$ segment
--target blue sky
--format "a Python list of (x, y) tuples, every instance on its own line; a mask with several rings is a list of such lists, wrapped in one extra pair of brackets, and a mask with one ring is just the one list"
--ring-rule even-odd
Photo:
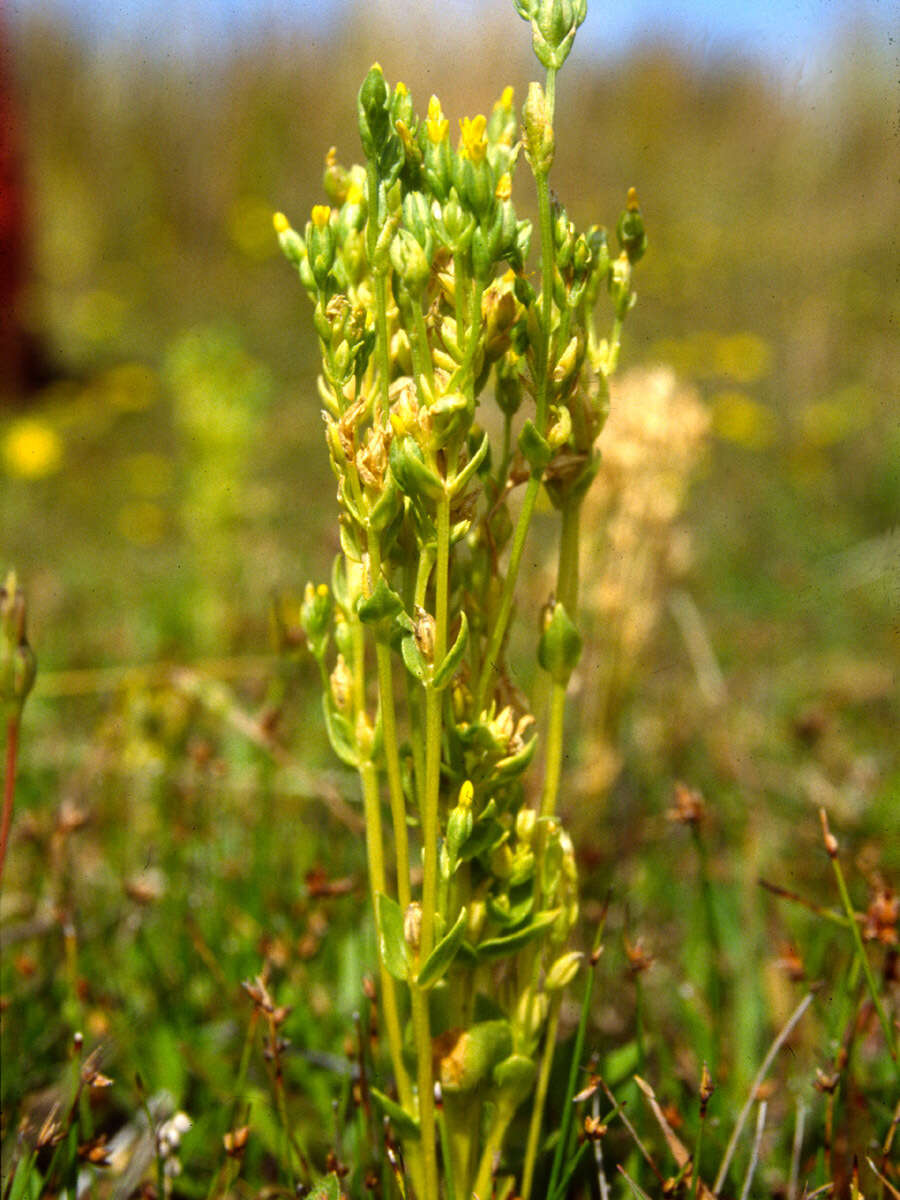
[[(693, 0), (689, 3), (674, 3), (670, 0), (590, 0), (588, 17), (579, 42), (615, 54), (652, 35), (672, 36), (705, 56), (739, 53), (759, 58), (775, 69), (801, 76), (819, 65), (838, 34), (860, 17), (877, 30), (892, 61), (897, 59), (900, 29), (895, 0)], [(40, 10), (64, 12), (91, 38), (125, 36), (153, 42), (164, 38), (186, 46), (218, 45), (257, 26), (286, 23), (322, 32), (346, 12), (350, 0), (12, 0), (11, 9), (18, 18)], [(486, 6), (496, 11), (498, 0), (366, 0), (366, 6), (389, 11), (396, 21), (406, 12), (420, 14), (425, 10), (457, 24), (471, 24)]]

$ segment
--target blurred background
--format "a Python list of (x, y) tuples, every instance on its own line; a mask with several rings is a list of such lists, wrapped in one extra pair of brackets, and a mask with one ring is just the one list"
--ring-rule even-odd
[[(283, 835), (304, 795), (355, 786), (333, 772), (321, 729), (314, 674), (303, 656), (273, 657), (305, 580), (326, 578), (336, 547), (333, 496), (315, 393), (316, 355), (306, 297), (277, 251), (270, 214), (281, 208), (299, 228), (321, 193), (323, 154), (334, 143), (343, 162), (356, 159), (355, 91), (373, 59), (409, 85), (420, 113), (434, 90), (451, 119), (487, 109), (508, 82), (521, 100), (534, 70), (527, 30), (506, 2), (104, 2), (16, 0), (0, 13), (0, 236), (4, 317), (0, 443), (0, 567), (17, 566), (41, 669), (27, 713), (20, 794), (21, 894), (4, 895), (7, 915), (29, 911), (27, 840), (51, 836), (60, 798), (71, 800), (103, 844), (80, 877), (110, 897), (149, 866), (162, 868), (175, 914), (188, 886), (174, 883), (192, 829), (211, 835), (205, 869), (228, 881), (231, 908), (203, 911), (204, 934), (228, 980), (252, 969), (255, 941), (282, 910), (296, 925), (296, 882), (318, 851)], [(900, 866), (900, 700), (900, 275), (900, 108), (897, 29), (888, 5), (831, 3), (594, 4), (560, 80), (554, 189), (578, 225), (615, 223), (629, 185), (637, 186), (651, 239), (625, 341), (620, 404), (584, 564), (589, 654), (580, 675), (582, 724), (572, 732), (570, 809), (578, 806), (583, 860), (605, 885), (614, 859), (640, 913), (673, 906), (646, 850), (662, 846), (673, 781), (687, 777), (715, 802), (717, 837), (740, 852), (720, 868), (735, 928), (768, 953), (781, 918), (755, 900), (755, 874), (791, 846), (795, 874), (816, 841), (815, 806), (824, 802), (854, 828), (868, 879)], [(337, 1009), (353, 1005), (359, 964), (344, 943)], [(123, 1005), (152, 1012), (152, 975)], [(742, 1024), (754, 1045), (765, 1019), (749, 1000)], [(331, 868), (360, 868), (353, 849), (331, 845)], [(522, 213), (532, 212), (524, 164), (514, 194)], [(196, 1012), (213, 1003), (198, 979), (189, 980)], [(126, 796), (133, 826), (111, 833)], [(161, 1076), (186, 1068), (160, 1050)], [(170, 988), (179, 955), (165, 953)]]

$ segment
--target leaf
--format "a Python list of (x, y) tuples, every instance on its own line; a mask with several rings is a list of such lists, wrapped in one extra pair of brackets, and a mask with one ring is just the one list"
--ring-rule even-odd
[(489, 437), (486, 432), (483, 439), (475, 453), (463, 469), (452, 481), (452, 497), (460, 494), (484, 460), (489, 448)]
[(360, 760), (359, 753), (350, 723), (342, 714), (338, 712), (329, 693), (324, 693), (323, 698), (323, 707), (326, 729), (332, 748), (339, 759), (347, 765), (355, 768), (359, 766)]
[(451, 965), (462, 942), (468, 918), (467, 908), (463, 907), (454, 925), (429, 954), (418, 975), (417, 982), (421, 989), (431, 988), (443, 977)]
[(542, 474), (552, 457), (553, 452), (548, 442), (539, 432), (530, 417), (525, 422), (519, 437), (519, 448), (535, 474)]
[(468, 622), (464, 610), (461, 614), (461, 622), (459, 632), (452, 646), (447, 652), (441, 664), (434, 673), (430, 686), (436, 691), (443, 689), (451, 680), (459, 666), (468, 642)]
[(419, 1140), (421, 1136), (420, 1126), (418, 1121), (396, 1102), (374, 1087), (370, 1085), (369, 1092), (381, 1112), (389, 1119), (397, 1133), (407, 1139)]
[(383, 964), (389, 973), (398, 980), (407, 981), (409, 973), (409, 951), (404, 934), (404, 914), (397, 902), (383, 893), (377, 893), (375, 902), (379, 949)]
[(357, 607), (357, 612), (360, 619), (364, 624), (375, 624), (383, 620), (393, 618), (403, 611), (404, 607), (401, 597), (389, 586), (383, 577), (379, 576), (378, 580), (370, 596), (359, 600)]
[(424, 657), (418, 647), (414, 635), (410, 634), (403, 638), (401, 645), (401, 654), (408, 671), (420, 682), (427, 685), (433, 667)]
[(553, 924), (559, 914), (559, 908), (541, 913), (531, 924), (516, 932), (487, 940), (478, 944), (475, 951), (480, 963), (496, 960), (516, 952)]
[(341, 1200), (341, 1191), (340, 1182), (336, 1174), (330, 1173), (329, 1175), (320, 1180), (309, 1194), (309, 1200)]

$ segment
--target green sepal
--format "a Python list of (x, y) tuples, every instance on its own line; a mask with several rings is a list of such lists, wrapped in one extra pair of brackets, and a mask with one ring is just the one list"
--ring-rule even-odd
[(422, 496), (437, 499), (443, 494), (444, 488), (442, 482), (426, 463), (421, 449), (412, 437), (405, 436), (400, 438), (394, 438), (391, 443), (389, 457), (391, 471), (401, 492), (415, 498)]
[(450, 392), (440, 397), (430, 406), (428, 411), (432, 422), (431, 447), (437, 449), (444, 447), (453, 439), (463, 436), (467, 431), (472, 419), (474, 408), (465, 395), (459, 392)]
[(460, 1032), (455, 1045), (440, 1061), (440, 1081), (444, 1092), (470, 1092), (485, 1079), (497, 1064), (509, 1056), (513, 1043), (511, 1026), (507, 1020), (495, 1020), (477, 1023)]
[(399, 1104), (374, 1087), (369, 1085), (369, 1093), (384, 1116), (388, 1118), (396, 1132), (405, 1139), (420, 1141), (421, 1133), (419, 1122), (413, 1117)]
[(381, 622), (391, 620), (403, 611), (403, 602), (401, 598), (387, 583), (383, 576), (380, 576), (370, 597), (360, 598), (357, 603), (357, 613), (361, 621), (365, 624), (376, 625)]
[(552, 449), (547, 441), (539, 432), (530, 418), (525, 421), (518, 440), (519, 448), (535, 474), (541, 474), (549, 463), (553, 455)]
[(396, 518), (402, 506), (402, 502), (393, 478), (388, 472), (381, 495), (369, 511), (368, 520), (368, 527), (377, 533), (381, 533), (387, 529)]
[(554, 909), (540, 914), (531, 924), (513, 933), (489, 939), (478, 944), (474, 949), (479, 963), (490, 962), (516, 952), (538, 936), (553, 924), (560, 910)]
[[(514, 928), (522, 923), (530, 914), (534, 905), (534, 893), (531, 887), (525, 889), (522, 898), (516, 901), (511, 901), (506, 909), (500, 905), (497, 898), (492, 895), (488, 896), (486, 901), (488, 912), (492, 919), (502, 926)], [(508, 897), (508, 892), (503, 894)]]
[(409, 976), (409, 950), (404, 933), (404, 914), (398, 903), (383, 893), (378, 892), (375, 899), (376, 921), (380, 957), (387, 971), (397, 980), (406, 981)]
[(495, 802), (492, 798), (475, 822), (472, 831), (463, 843), (459, 849), (458, 856), (461, 861), (468, 861), (492, 849), (497, 845), (507, 836), (507, 832), (497, 819), (497, 807)]
[(346, 616), (352, 612), (352, 603), (349, 584), (346, 571), (346, 562), (343, 555), (336, 555), (333, 565), (331, 576), (331, 589), (337, 604)]
[(333, 751), (344, 764), (358, 769), (361, 760), (353, 729), (346, 717), (336, 709), (330, 694), (326, 692), (323, 696), (323, 707), (326, 730)]
[(429, 685), (436, 691), (442, 690), (450, 682), (457, 670), (467, 647), (468, 639), (468, 621), (464, 610), (461, 614), (461, 622), (459, 631), (453, 644), (447, 652), (440, 666), (435, 670)]
[(451, 498), (461, 493), (467, 485), (484, 460), (490, 448), (489, 435), (485, 433), (480, 445), (463, 469), (453, 480), (450, 486)]
[(533, 736), (518, 753), (503, 758), (496, 763), (491, 772), (490, 778), (492, 783), (511, 780), (519, 776), (526, 770), (534, 755), (538, 744), (538, 736)]
[(418, 975), (416, 982), (420, 989), (429, 989), (439, 982), (451, 965), (462, 942), (468, 918), (468, 910), (463, 907), (454, 925), (429, 954)]
[(536, 1064), (530, 1059), (522, 1055), (513, 1054), (502, 1061), (494, 1068), (493, 1079), (495, 1086), (502, 1091), (517, 1105), (525, 1100), (532, 1089), (537, 1071)]

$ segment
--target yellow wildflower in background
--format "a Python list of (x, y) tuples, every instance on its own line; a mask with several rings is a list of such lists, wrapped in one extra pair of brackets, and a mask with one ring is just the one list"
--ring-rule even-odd
[(42, 478), (55, 472), (61, 464), (63, 455), (63, 444), (55, 430), (47, 423), (35, 418), (22, 418), (13, 422), (4, 434), (2, 442), (2, 456), (6, 471), (11, 476), (26, 479)]

